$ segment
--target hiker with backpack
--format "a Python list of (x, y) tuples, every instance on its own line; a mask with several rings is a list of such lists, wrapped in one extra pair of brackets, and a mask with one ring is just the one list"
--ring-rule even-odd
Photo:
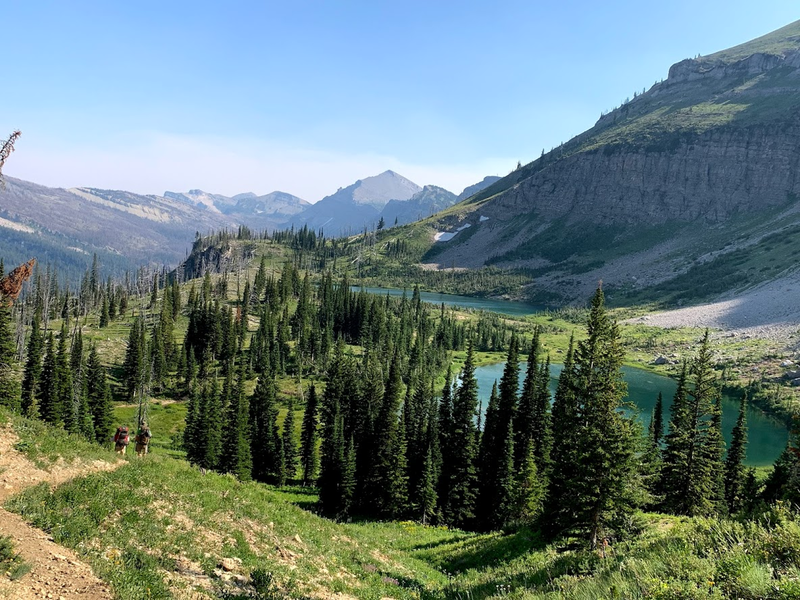
[(116, 453), (124, 456), (126, 452), (127, 447), (129, 443), (129, 432), (127, 426), (121, 426), (117, 428), (117, 429), (113, 439), (115, 443), (115, 451)]
[(146, 423), (142, 423), (141, 427), (137, 433), (135, 440), (136, 444), (135, 449), (137, 456), (143, 456), (147, 454), (149, 442), (152, 435), (149, 428)]

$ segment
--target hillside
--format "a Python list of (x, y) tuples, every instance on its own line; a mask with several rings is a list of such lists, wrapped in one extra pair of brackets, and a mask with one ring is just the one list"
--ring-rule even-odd
[(411, 522), (335, 523), (306, 509), (317, 499), (313, 490), (296, 487), (282, 490), (211, 473), (205, 475), (183, 461), (157, 455), (115, 462), (113, 453), (69, 436), (48, 436), (48, 427), (0, 412), (4, 435), (2, 484), (13, 493), (0, 514), (29, 571), (14, 580), (0, 578), (0, 593), (9, 598), (56, 597), (92, 599), (241, 598), (468, 598), (478, 599), (509, 595), (527, 598), (606, 598), (613, 587), (620, 598), (773, 598), (786, 600), (796, 597), (798, 582), (791, 558), (800, 544), (800, 528), (795, 516), (778, 508), (760, 525), (652, 514), (639, 516), (642, 531), (606, 556), (574, 547), (567, 539), (548, 544), (533, 530), (479, 534)]
[(21, 263), (35, 256), (41, 264), (51, 263), (62, 276), (76, 282), (91, 264), (94, 253), (109, 274), (119, 274), (145, 264), (154, 266), (175, 265), (186, 256), (197, 233), (205, 234), (222, 229), (234, 229), (244, 224), (254, 230), (275, 229), (310, 204), (291, 194), (276, 192), (262, 196), (241, 194), (233, 198), (192, 190), (185, 194), (166, 192), (164, 196), (141, 195), (119, 190), (105, 190), (85, 187), (68, 189), (51, 188), (13, 178), (7, 178), (6, 188), (0, 192), (0, 253), (8, 265)]
[[(595, 126), (423, 225), (432, 244), (421, 261), (434, 265), (474, 268), (486, 265), (526, 267), (536, 279), (530, 295), (562, 302), (578, 301), (602, 278), (617, 303), (654, 300), (667, 302), (696, 301), (777, 277), (795, 266), (795, 230), (800, 223), (800, 178), (800, 156), (795, 150), (800, 140), (800, 25), (800, 21), (756, 40), (709, 56), (685, 60), (673, 65), (667, 78), (599, 119)], [(432, 242), (436, 232), (455, 233), (449, 241)]]

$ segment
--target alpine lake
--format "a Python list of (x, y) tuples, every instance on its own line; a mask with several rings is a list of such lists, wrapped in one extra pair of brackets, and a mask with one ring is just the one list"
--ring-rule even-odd
[[(622, 372), (628, 387), (627, 401), (642, 423), (642, 427), (646, 431), (659, 393), (663, 394), (664, 424), (669, 422), (671, 401), (677, 386), (677, 381), (644, 370), (630, 367), (623, 367)], [(750, 466), (771, 466), (786, 447), (790, 433), (782, 422), (750, 405), (747, 411), (748, 438), (746, 464)], [(525, 303), (428, 292), (420, 292), (421, 300), (428, 303), (492, 312), (514, 316), (522, 316), (539, 312), (546, 307)], [(478, 367), (475, 372), (479, 388), (479, 398), (483, 407), (487, 405), (493, 384), (501, 378), (505, 364), (499, 363)], [(726, 444), (730, 444), (731, 432), (738, 415), (740, 399), (724, 395), (722, 399), (723, 417), (723, 432)], [(367, 293), (411, 298), (411, 290), (406, 290), (368, 287), (364, 289)], [(550, 368), (550, 392), (554, 393), (562, 365), (553, 363)], [(528, 364), (520, 363), (520, 384)], [(353, 285), (354, 292), (362, 289)]]

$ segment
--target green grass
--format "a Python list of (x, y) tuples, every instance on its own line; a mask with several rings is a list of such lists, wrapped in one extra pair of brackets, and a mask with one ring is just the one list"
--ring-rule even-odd
[(758, 522), (697, 519), (650, 514), (638, 515), (640, 533), (611, 545), (604, 557), (566, 539), (548, 543), (528, 528), (512, 533), (477, 534), (408, 522), (333, 523), (301, 508), (314, 506), (315, 490), (291, 487), (280, 492), (256, 483), (240, 483), (227, 476), (201, 474), (180, 461), (157, 457), (131, 462), (114, 472), (95, 474), (51, 490), (46, 486), (31, 488), (7, 505), (82, 555), (121, 598), (166, 598), (193, 585), (182, 573), (191, 573), (208, 582), (208, 592), (220, 595), (226, 590), (217, 567), (222, 558), (239, 559), (236, 574), (264, 577), (278, 597), (304, 597), (340, 593), (362, 598), (482, 599), (495, 597), (568, 599), (635, 598), (678, 599), (693, 598), (795, 598), (800, 588), (800, 524), (796, 515), (781, 506), (764, 514)]
[[(184, 462), (157, 453), (142, 460), (128, 460), (116, 471), (95, 473), (52, 489), (45, 484), (30, 488), (10, 500), (6, 506), (51, 535), (56, 542), (74, 549), (123, 599), (168, 598), (194, 590), (214, 597), (233, 597), (246, 591), (250, 597), (319, 597), (339, 593), (362, 598), (480, 599), (497, 597), (550, 599), (653, 598), (659, 599), (726, 598), (796, 598), (800, 590), (800, 518), (783, 506), (764, 512), (755, 523), (641, 514), (632, 519), (636, 532), (623, 541), (614, 541), (604, 557), (569, 539), (546, 541), (534, 530), (477, 534), (409, 521), (336, 523), (315, 515), (316, 489), (299, 487), (276, 488), (213, 473), (204, 475)], [(223, 559), (234, 560), (234, 574), (250, 585), (241, 590), (226, 583), (219, 568)], [(87, 452), (81, 444), (65, 444), (57, 453)], [(0, 542), (0, 560), (14, 553)], [(25, 428), (25, 419), (14, 418), (14, 429)], [(26, 440), (39, 424), (19, 433)], [(100, 457), (111, 453), (97, 448)]]
[(17, 580), (29, 572), (32, 566), (24, 561), (14, 549), (13, 540), (7, 536), (0, 536), (0, 575), (7, 577), (12, 580)]
[[(186, 402), (168, 402), (156, 400), (152, 400), (148, 409), (148, 425), (153, 435), (151, 439), (149, 451), (180, 457), (184, 455), (181, 449), (180, 441), (185, 424), (187, 409)], [(128, 425), (130, 431), (135, 432), (138, 407), (133, 405), (117, 405), (114, 409), (114, 416), (116, 425)]]
[(208, 577), (216, 594), (225, 588), (215, 571), (221, 558), (239, 558), (244, 576), (258, 569), (271, 574), (284, 593), (297, 597), (323, 590), (353, 594), (367, 598), (413, 598), (423, 582), (443, 583), (446, 578), (424, 562), (412, 558), (406, 563), (397, 553), (375, 545), (367, 536), (354, 538), (352, 529), (319, 517), (286, 501), (264, 484), (240, 483), (230, 477), (210, 473), (204, 476), (183, 462), (153, 455), (145, 460), (131, 461), (114, 472), (96, 474), (66, 484), (53, 491), (47, 486), (33, 487), (11, 501), (8, 506), (52, 535), (56, 542), (76, 549), (122, 599), (167, 598), (177, 589), (189, 585), (178, 574), (188, 568)]
[(33, 462), (38, 468), (47, 469), (61, 460), (67, 463), (86, 463), (98, 460), (108, 461), (113, 459), (114, 455), (110, 448), (104, 448), (88, 441), (80, 436), (68, 433), (63, 430), (51, 427), (40, 421), (27, 419), (0, 407), (0, 422), (10, 422), (19, 439), (14, 448)]

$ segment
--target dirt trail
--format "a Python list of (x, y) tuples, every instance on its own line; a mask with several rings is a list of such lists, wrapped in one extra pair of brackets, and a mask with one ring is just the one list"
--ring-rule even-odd
[[(15, 582), (0, 576), (0, 597), (16, 600), (23, 600), (40, 598), (94, 600), (107, 600), (114, 596), (108, 586), (94, 575), (90, 567), (81, 561), (73, 551), (53, 542), (49, 535), (29, 525), (19, 516), (0, 508), (0, 534), (9, 535), (14, 541), (14, 548), (31, 567), (31, 571)], [(76, 465), (58, 462), (47, 471), (38, 468), (13, 447), (19, 439), (8, 424), (0, 424), (0, 506), (11, 495), (17, 493), (27, 487), (43, 482), (57, 485), (77, 476), (100, 470), (111, 470), (123, 464), (98, 461)]]

